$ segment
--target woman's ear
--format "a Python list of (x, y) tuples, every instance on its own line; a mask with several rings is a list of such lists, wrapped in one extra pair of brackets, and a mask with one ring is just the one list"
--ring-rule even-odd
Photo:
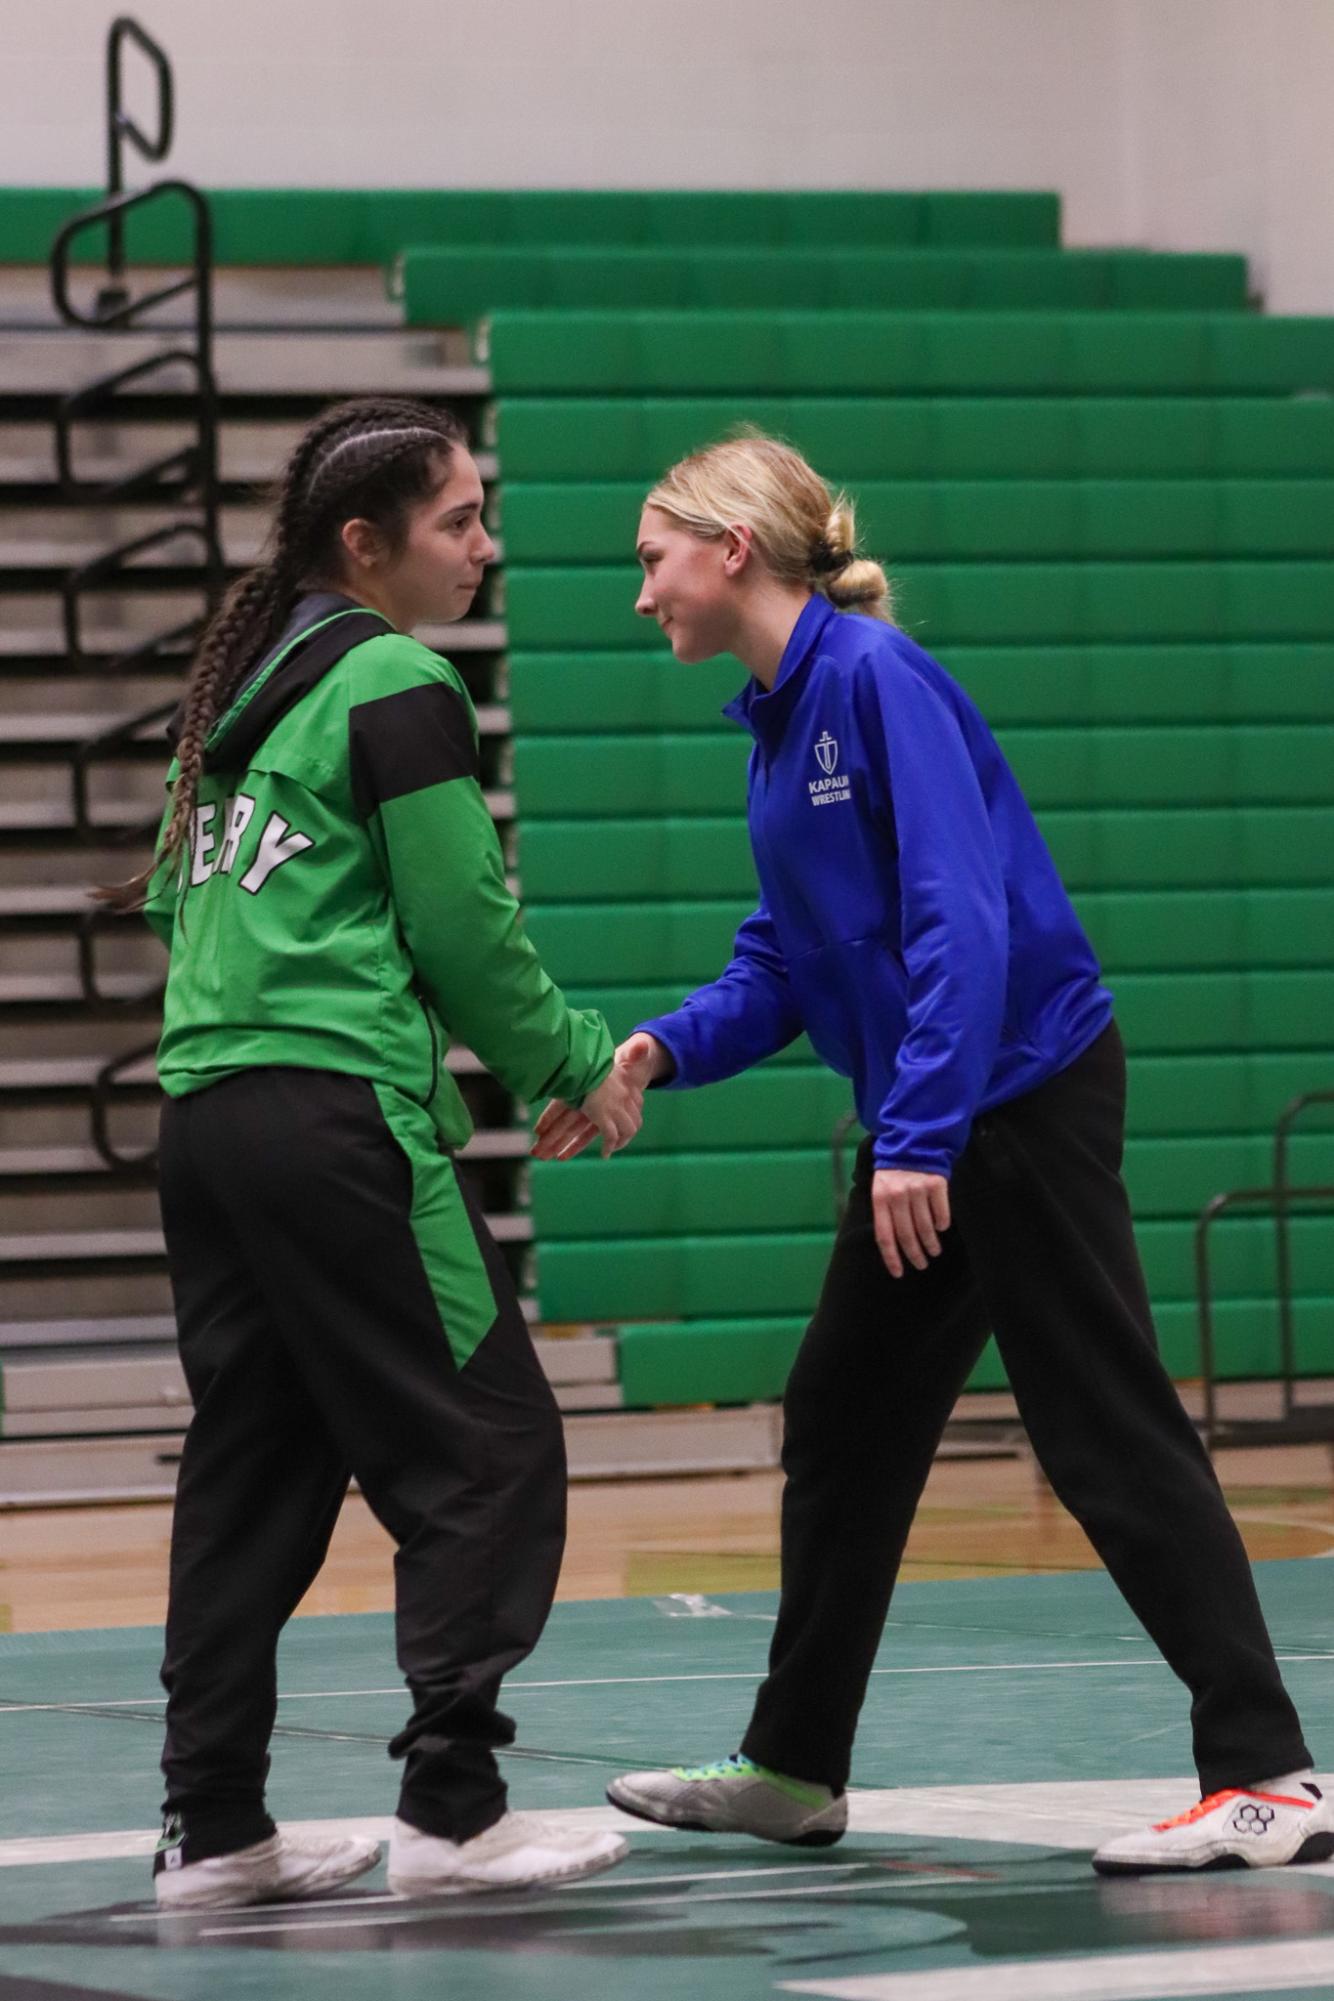
[(357, 516), (343, 524), (339, 536), (345, 555), (354, 572), (370, 570), (380, 561), (384, 551), (383, 537), (373, 523)]
[(724, 558), (724, 574), (737, 577), (745, 571), (753, 550), (753, 532), (749, 526), (742, 524), (731, 524), (724, 531), (722, 542)]

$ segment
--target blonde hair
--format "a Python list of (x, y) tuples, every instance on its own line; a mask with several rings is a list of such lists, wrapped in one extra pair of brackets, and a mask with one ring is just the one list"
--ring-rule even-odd
[(881, 564), (858, 554), (855, 509), (848, 496), (832, 490), (795, 448), (747, 427), (732, 437), (688, 455), (671, 468), (649, 493), (644, 505), (660, 510), (689, 532), (705, 540), (719, 539), (733, 524), (749, 527), (766, 566), (782, 582), (806, 586), (826, 597), (835, 607), (890, 620), (890, 587)]

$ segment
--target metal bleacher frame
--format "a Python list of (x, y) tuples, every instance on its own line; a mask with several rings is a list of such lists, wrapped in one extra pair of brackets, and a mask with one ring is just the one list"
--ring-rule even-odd
[[(1300, 1400), (1294, 1317), (1291, 1224), (1294, 1204), (1334, 1203), (1334, 1184), (1295, 1186), (1289, 1174), (1289, 1147), (1294, 1127), (1312, 1105), (1334, 1105), (1334, 1089), (1318, 1089), (1300, 1093), (1281, 1110), (1273, 1129), (1273, 1175), (1267, 1187), (1234, 1189), (1217, 1194), (1204, 1206), (1197, 1221), (1194, 1239), (1205, 1445), (1211, 1452), (1220, 1445), (1254, 1445), (1334, 1442), (1334, 1401)], [(1209, 1247), (1213, 1227), (1219, 1219), (1237, 1209), (1272, 1209), (1275, 1228), (1275, 1284), (1279, 1340), (1278, 1375), (1271, 1380), (1278, 1391), (1278, 1411), (1221, 1413), (1214, 1327), (1213, 1292)]]
[[(52, 300), (64, 325), (97, 332), (134, 332), (157, 309), (175, 299), (191, 300), (194, 314), (183, 335), (158, 353), (101, 375), (60, 399), (55, 412), (56, 465), (63, 500), (100, 507), (162, 498), (174, 512), (161, 526), (115, 544), (67, 572), (60, 590), (64, 636), (70, 662), (87, 665), (81, 600), (150, 552), (189, 540), (199, 544), (200, 612), (129, 647), (104, 665), (106, 676), (133, 675), (165, 649), (193, 643), (216, 608), (226, 584), (220, 534), (217, 389), (213, 361), (213, 233), (208, 201), (201, 191), (183, 179), (166, 179), (127, 194), (124, 187), (124, 150), (128, 144), (151, 164), (161, 163), (172, 145), (175, 96), (169, 57), (132, 17), (113, 21), (106, 42), (107, 195), (65, 224), (54, 239), (49, 262)], [(142, 396), (152, 377), (188, 370), (194, 384), (188, 393), (173, 391), (173, 412), (194, 425), (195, 438), (125, 474), (90, 485), (77, 476), (75, 425), (116, 419), (116, 398), (127, 390)], [(126, 283), (125, 220), (137, 210), (183, 200), (191, 220), (191, 256), (185, 275), (134, 296)], [(95, 818), (89, 777), (98, 760), (164, 723), (176, 704), (173, 700), (135, 712), (78, 744), (71, 753), (72, 802), (77, 839), (125, 843), (151, 836), (157, 820), (105, 829)], [(111, 1172), (141, 1175), (154, 1167), (154, 1152), (126, 1156), (111, 1141), (109, 1110), (118, 1077), (152, 1057), (155, 1040), (116, 1057), (97, 1073), (90, 1099), (91, 1140)], [(98, 986), (95, 938), (108, 917), (93, 907), (79, 923), (77, 962), (85, 1003), (98, 1013), (139, 1006), (157, 996), (162, 983), (131, 996), (111, 998)], [(126, 43), (134, 43), (153, 65), (157, 86), (156, 134), (145, 135), (124, 105), (123, 58)], [(88, 312), (71, 297), (71, 259), (77, 243), (99, 229), (106, 235), (106, 279)]]
[[(63, 504), (92, 509), (167, 507), (167, 518), (77, 557), (56, 581), (65, 665), (87, 678), (138, 679), (154, 669), (176, 675), (222, 595), (229, 574), (221, 539), (221, 506), (238, 480), (220, 473), (219, 430), (225, 395), (215, 372), (214, 233), (208, 199), (185, 179), (166, 178), (133, 193), (124, 190), (124, 149), (159, 163), (173, 140), (174, 102), (170, 59), (139, 23), (123, 15), (113, 23), (106, 42), (107, 193), (60, 228), (50, 251), (48, 281), (56, 319), (80, 339), (138, 335), (129, 365), (107, 370), (59, 398), (49, 414), (55, 430), (55, 490)], [(170, 1498), (189, 1404), (165, 1315), (140, 1309), (117, 1314), (114, 1333), (93, 1339), (83, 1318), (31, 1318), (31, 1307), (7, 1322), (0, 1395), (0, 1508)], [(643, 1453), (634, 1414), (622, 1411), (613, 1339), (602, 1329), (580, 1329), (575, 1337), (538, 1342), (542, 1363), (564, 1412), (575, 1474), (600, 1478), (638, 1469)], [(77, 843), (112, 849), (151, 840), (159, 815), (109, 810), (98, 799), (97, 765), (150, 749), (176, 696), (80, 736), (68, 746), (72, 811), (67, 826)], [(102, 1161), (107, 1183), (140, 1190), (155, 1180), (156, 1150), (117, 1131), (117, 1111), (156, 1096), (155, 1040), (92, 1061), (78, 1091), (89, 1122), (89, 1152)], [(487, 1176), (509, 1176), (527, 1148), (511, 1108), (491, 1130), (487, 1119), (496, 1091), (470, 1051), (453, 1047), (446, 1063), (483, 1092), (478, 1132), (465, 1157), (476, 1163), (492, 1232), (519, 1280), (533, 1232), (521, 1199), (493, 1214)], [(118, 921), (102, 910), (66, 911), (56, 891), (56, 908), (74, 920), (77, 1007), (86, 1019), (110, 1023), (156, 1012), (163, 977), (98, 976), (98, 943)], [(175, 603), (166, 626), (121, 647), (99, 643), (84, 598), (125, 587), (141, 569), (150, 594), (167, 571), (189, 598)], [(149, 445), (144, 463), (94, 476), (86, 426), (105, 421), (111, 443), (163, 418), (192, 429), (185, 445)], [(87, 1276), (114, 1255), (117, 1273), (158, 1275), (162, 1258), (156, 1231), (128, 1229), (124, 1247), (102, 1251), (99, 1230), (66, 1235)], [(173, 265), (136, 294), (126, 276), (128, 219), (174, 205), (185, 210), (187, 253), (178, 254), (175, 233), (155, 230), (143, 262)], [(38, 1231), (8, 1240), (4, 1276), (24, 1283), (66, 1276), (66, 1252), (55, 1236)], [(725, 1414), (732, 1421), (705, 1455), (720, 1467), (773, 1462), (777, 1446), (767, 1433), (757, 1445), (751, 1413)], [(122, 58), (131, 45), (147, 56), (157, 80), (157, 119), (149, 135), (123, 105)], [(477, 712), (500, 776), (489, 781), (486, 802), (500, 822), (510, 817), (503, 744), (509, 712), (489, 689)], [(475, 399), (486, 390), (485, 371), (457, 365), (445, 351), (425, 394)], [(274, 401), (308, 411), (311, 401), (362, 391), (338, 361), (330, 388), (279, 382)], [(482, 657), (504, 646), (504, 626), (484, 617), (449, 635), (450, 649)], [(670, 1470), (698, 1427), (696, 1414), (668, 1413), (658, 1459)], [(84, 1171), (65, 1163), (41, 1169), (43, 1188), (72, 1187)], [(281, 336), (340, 330), (318, 312), (312, 324), (280, 320)], [(36, 1169), (20, 1177), (11, 1165), (8, 1189), (37, 1193)], [(36, 1063), (23, 1091), (44, 1089), (50, 1064)], [(243, 334), (267, 332), (264, 315), (247, 311)], [(238, 393), (248, 415), (258, 398), (245, 387)], [(105, 258), (85, 250), (104, 231)], [(495, 478), (491, 454), (480, 452), (485, 477)], [(162, 344), (145, 357), (144, 333)], [(86, 281), (75, 298), (75, 262)]]
[[(1291, 1224), (1294, 1205), (1334, 1204), (1334, 1184), (1293, 1185), (1288, 1166), (1293, 1129), (1312, 1106), (1334, 1105), (1334, 1089), (1315, 1089), (1298, 1094), (1280, 1112), (1273, 1129), (1273, 1175), (1269, 1186), (1228, 1190), (1212, 1197), (1199, 1214), (1194, 1239), (1201, 1378), (1200, 1410), (1192, 1412), (1211, 1453), (1221, 1445), (1284, 1445), (1306, 1443), (1334, 1443), (1334, 1395), (1334, 1379), (1312, 1378), (1312, 1388), (1323, 1394), (1301, 1399), (1294, 1316)], [(1255, 1409), (1257, 1384), (1246, 1384), (1246, 1407), (1225, 1415), (1222, 1411), (1214, 1329), (1213, 1291), (1209, 1247), (1213, 1227), (1220, 1218), (1240, 1208), (1273, 1210), (1275, 1230), (1275, 1285), (1278, 1331), (1278, 1372), (1259, 1387), (1277, 1392), (1277, 1409)], [(948, 1427), (947, 1438), (973, 1440), (973, 1449), (1021, 1454), (1026, 1446), (1013, 1401), (1004, 1392), (965, 1395)], [(855, 1111), (838, 1119), (831, 1135), (831, 1182), (835, 1218), (840, 1218), (847, 1199), (846, 1144), (858, 1123)]]

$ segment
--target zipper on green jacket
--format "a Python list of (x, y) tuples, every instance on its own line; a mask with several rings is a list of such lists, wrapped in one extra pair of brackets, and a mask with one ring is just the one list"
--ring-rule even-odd
[(428, 1107), (439, 1089), (441, 1069), (441, 1055), (434, 1017), (422, 993), (414, 986), (413, 991), (421, 1009), (428, 1031), (431, 1055), (431, 1075), (423, 1106)]

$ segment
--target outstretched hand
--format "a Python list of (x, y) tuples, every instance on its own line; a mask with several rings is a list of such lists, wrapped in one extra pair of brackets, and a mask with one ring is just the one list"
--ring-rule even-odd
[(670, 1067), (670, 1057), (653, 1036), (636, 1032), (617, 1048), (612, 1070), (602, 1084), (587, 1095), (577, 1109), (556, 1098), (549, 1103), (535, 1125), (531, 1157), (544, 1160), (572, 1160), (601, 1135), (604, 1160), (623, 1146), (641, 1129), (643, 1094), (651, 1082)]

